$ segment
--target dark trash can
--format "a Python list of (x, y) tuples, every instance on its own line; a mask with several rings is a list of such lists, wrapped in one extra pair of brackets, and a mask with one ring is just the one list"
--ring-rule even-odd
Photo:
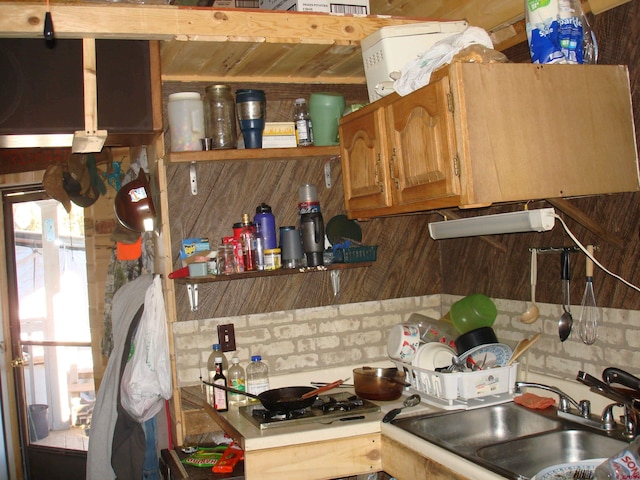
[(31, 433), (35, 440), (40, 440), (45, 438), (49, 435), (48, 414), (48, 410), (49, 406), (44, 404), (34, 404), (29, 406), (30, 433)]

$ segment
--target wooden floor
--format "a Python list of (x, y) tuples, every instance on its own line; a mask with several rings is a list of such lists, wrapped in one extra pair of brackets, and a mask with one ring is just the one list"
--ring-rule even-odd
[(49, 435), (45, 438), (32, 443), (34, 445), (74, 450), (88, 451), (88, 446), (89, 438), (84, 431), (85, 426), (74, 426), (67, 430), (50, 430)]

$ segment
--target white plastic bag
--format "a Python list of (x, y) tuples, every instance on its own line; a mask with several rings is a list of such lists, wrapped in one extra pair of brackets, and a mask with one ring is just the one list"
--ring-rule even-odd
[(145, 293), (144, 310), (134, 337), (132, 341), (133, 353), (128, 360), (121, 379), (121, 403), (125, 410), (136, 420), (141, 423), (155, 416), (163, 406), (165, 399), (171, 398), (172, 388), (168, 339), (166, 324), (166, 317), (160, 277), (156, 276), (152, 284)]
[(451, 35), (437, 42), (429, 49), (416, 59), (404, 65), (401, 70), (401, 75), (393, 84), (394, 90), (400, 95), (404, 96), (428, 84), (433, 71), (444, 65), (449, 64), (455, 55), (463, 49), (471, 45), (480, 45), (493, 49), (493, 44), (488, 33), (479, 27), (469, 26), (462, 32)]

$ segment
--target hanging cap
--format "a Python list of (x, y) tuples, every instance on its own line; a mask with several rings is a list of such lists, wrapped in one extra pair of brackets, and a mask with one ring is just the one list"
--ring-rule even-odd
[(270, 213), (272, 212), (272, 208), (270, 206), (265, 203), (261, 203), (257, 208), (256, 206), (256, 214), (263, 213)]
[(62, 203), (67, 213), (71, 213), (71, 202), (69, 197), (63, 186), (63, 166), (58, 163), (50, 163), (45, 171), (42, 182), (46, 192), (50, 197)]

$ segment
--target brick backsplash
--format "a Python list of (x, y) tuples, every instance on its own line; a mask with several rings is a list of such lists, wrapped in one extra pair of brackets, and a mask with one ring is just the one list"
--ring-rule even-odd
[[(213, 343), (217, 343), (217, 325), (232, 323), (235, 327), (237, 351), (226, 353), (227, 357), (238, 356), (242, 365), (246, 367), (252, 355), (261, 355), (270, 368), (270, 375), (276, 375), (373, 362), (387, 359), (386, 346), (386, 334), (392, 325), (406, 321), (413, 312), (438, 319), (460, 296), (442, 294), (414, 297), (232, 317), (177, 322), (173, 324), (175, 355), (179, 387), (197, 384), (201, 375), (205, 377), (207, 360)], [(518, 319), (528, 306), (528, 302), (499, 299), (494, 299), (499, 312), (494, 327), (499, 339), (511, 344), (538, 332), (542, 334), (540, 340), (521, 360), (522, 366), (532, 372), (573, 380), (580, 369), (599, 377), (603, 369), (609, 366), (617, 366), (637, 375), (640, 362), (640, 312), (612, 309), (600, 309), (602, 319), (597, 342), (590, 346), (584, 345), (577, 335), (577, 324), (568, 341), (560, 342), (557, 331), (558, 318), (561, 314), (561, 305), (539, 303), (541, 318), (533, 324), (524, 324)], [(572, 310), (576, 324), (581, 311), (578, 304)]]

